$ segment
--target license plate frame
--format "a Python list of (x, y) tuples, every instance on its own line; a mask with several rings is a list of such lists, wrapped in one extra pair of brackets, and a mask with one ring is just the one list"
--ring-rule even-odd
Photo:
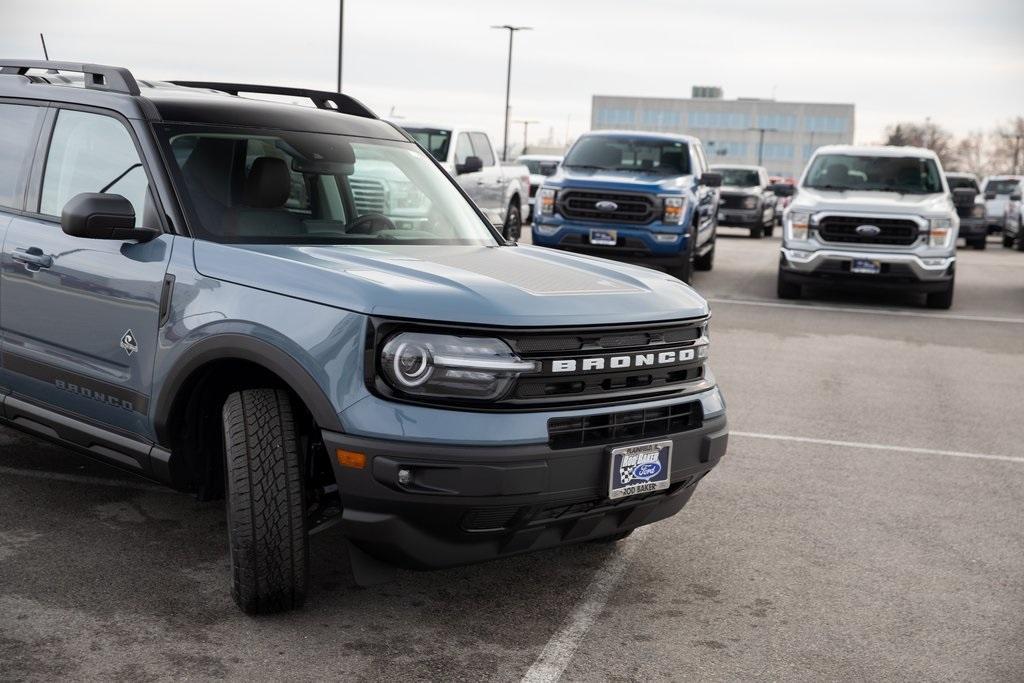
[(590, 244), (596, 246), (615, 246), (617, 243), (617, 230), (605, 229), (591, 229), (589, 235)]
[(850, 267), (850, 272), (854, 274), (871, 275), (877, 275), (881, 273), (881, 262), (876, 260), (866, 259), (852, 259)]
[(673, 443), (670, 439), (661, 441), (644, 443), (609, 448), (609, 476), (608, 499), (615, 500), (668, 489), (671, 484), (671, 466)]

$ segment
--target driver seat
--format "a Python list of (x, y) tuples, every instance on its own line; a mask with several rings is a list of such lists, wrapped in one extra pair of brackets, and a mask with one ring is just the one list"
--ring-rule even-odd
[(291, 174), (287, 163), (282, 158), (263, 156), (255, 159), (245, 181), (242, 206), (233, 208), (227, 222), (227, 235), (234, 238), (257, 237), (280, 237), (299, 236), (305, 234), (306, 230), (301, 218), (284, 208), (291, 193)]

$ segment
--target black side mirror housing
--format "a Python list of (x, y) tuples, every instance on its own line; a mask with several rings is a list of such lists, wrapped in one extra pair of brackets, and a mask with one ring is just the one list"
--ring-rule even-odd
[(465, 162), (461, 164), (456, 164), (455, 168), (457, 176), (458, 175), (482, 171), (483, 165), (482, 158), (473, 155), (466, 157)]
[(985, 193), (985, 199), (987, 200), (991, 200), (996, 198), (996, 193), (992, 192), (989, 192)]
[(795, 186), (785, 183), (779, 183), (779, 184), (768, 185), (768, 190), (777, 196), (782, 197), (789, 197), (795, 195)]
[(720, 173), (709, 171), (705, 171), (700, 178), (700, 184), (709, 187), (714, 188), (721, 187), (722, 183), (723, 177)]
[(977, 193), (973, 188), (955, 188), (952, 192), (952, 196), (954, 205), (960, 207), (973, 206)]
[(159, 235), (159, 231), (146, 228), (135, 228), (135, 209), (125, 197), (116, 194), (98, 193), (81, 193), (71, 198), (64, 207), (61, 217), (61, 227), (65, 233), (72, 236), (92, 239), (149, 241)]
[(1013, 201), (1021, 201), (1022, 199), (1022, 193), (1020, 192), (1016, 192), (1010, 195), (1010, 200)]

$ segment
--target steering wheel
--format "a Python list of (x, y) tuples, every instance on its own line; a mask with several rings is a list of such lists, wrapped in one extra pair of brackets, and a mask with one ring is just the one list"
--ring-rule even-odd
[(379, 213), (370, 213), (362, 216), (347, 225), (346, 230), (346, 234), (374, 234), (385, 231), (397, 229), (391, 219), (384, 215)]

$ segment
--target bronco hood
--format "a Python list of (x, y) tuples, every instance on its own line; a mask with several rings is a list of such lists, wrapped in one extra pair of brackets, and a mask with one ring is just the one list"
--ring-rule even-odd
[(926, 217), (945, 216), (953, 212), (952, 200), (944, 194), (901, 194), (893, 192), (867, 191), (828, 191), (801, 187), (793, 203), (795, 210), (856, 212), (918, 215)]
[(549, 326), (627, 323), (693, 318), (707, 314), (706, 300), (678, 280), (658, 271), (536, 247), (380, 245), (338, 246), (228, 245), (196, 241), (193, 249), (198, 272), (212, 278), (371, 315), (435, 321), (517, 326)]

